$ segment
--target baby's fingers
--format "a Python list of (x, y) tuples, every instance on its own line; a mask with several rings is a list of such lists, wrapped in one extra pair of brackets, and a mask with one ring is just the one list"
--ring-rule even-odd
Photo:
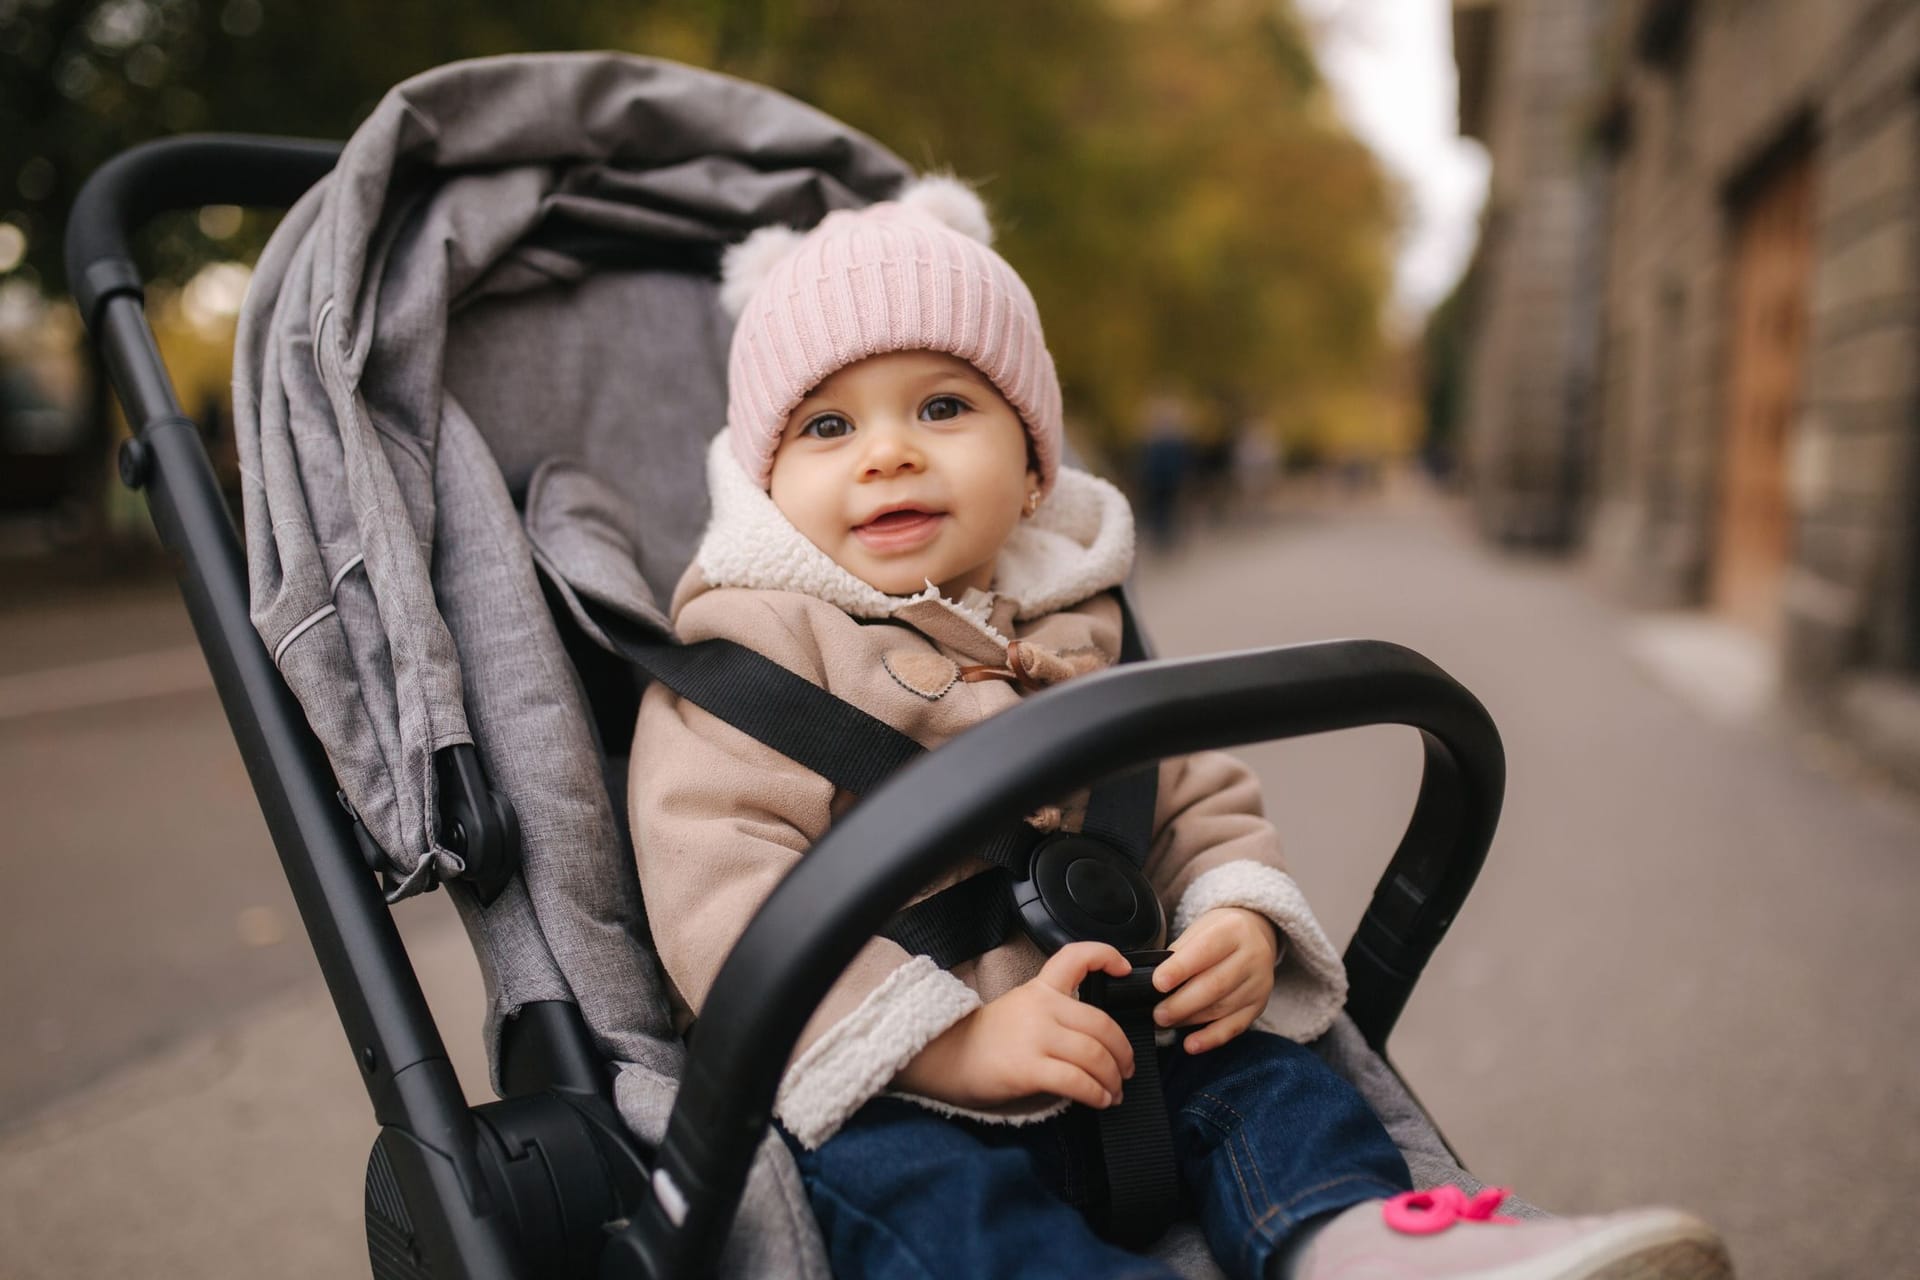
[(1256, 1012), (1264, 1006), (1266, 995), (1271, 989), (1271, 983), (1264, 974), (1254, 974), (1246, 978), (1227, 995), (1186, 1018), (1184, 1025), (1202, 1026), (1232, 1015), (1250, 1007)]
[(1049, 958), (1034, 981), (1064, 995), (1072, 995), (1087, 974), (1101, 970), (1113, 976), (1124, 976), (1131, 971), (1131, 965), (1117, 949), (1108, 944), (1093, 942), (1075, 942), (1064, 947)]
[(1155, 1007), (1155, 1022), (1162, 1026), (1172, 1026), (1197, 1021), (1199, 1012), (1224, 999), (1249, 976), (1239, 965), (1224, 963), (1209, 968), (1186, 981), (1175, 993)]
[(1164, 992), (1172, 991), (1194, 976), (1216, 965), (1231, 955), (1235, 948), (1232, 940), (1222, 930), (1198, 927), (1176, 939), (1172, 945), (1174, 954), (1155, 968), (1152, 978), (1154, 989)]
[(1097, 1109), (1104, 1109), (1113, 1102), (1117, 1092), (1108, 1090), (1093, 1075), (1073, 1063), (1055, 1058), (1047, 1058), (1037, 1065), (1033, 1074), (1035, 1091), (1054, 1095)]
[(1121, 1062), (1117, 1061), (1109, 1047), (1094, 1037), (1061, 1026), (1046, 1042), (1045, 1050), (1051, 1057), (1065, 1061), (1087, 1072), (1110, 1094), (1118, 1096), (1124, 1085)]
[(1248, 1006), (1240, 1011), (1213, 1022), (1202, 1029), (1186, 1037), (1182, 1045), (1188, 1054), (1197, 1054), (1219, 1047), (1241, 1034), (1252, 1024), (1258, 1013), (1258, 1008)]
[(1062, 1026), (1094, 1038), (1105, 1046), (1122, 1071), (1123, 1076), (1131, 1078), (1135, 1067), (1133, 1049), (1126, 1036), (1111, 1015), (1098, 1008), (1075, 1001), (1060, 1010), (1058, 1020)]

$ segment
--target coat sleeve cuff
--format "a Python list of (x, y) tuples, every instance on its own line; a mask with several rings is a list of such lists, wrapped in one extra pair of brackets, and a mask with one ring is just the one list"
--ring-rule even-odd
[(881, 1092), (927, 1044), (982, 1004), (976, 991), (923, 955), (917, 955), (894, 971), (853, 1010), (821, 1035), (785, 1073), (773, 1107), (779, 1121), (805, 1148), (814, 1149), (827, 1140), (866, 1102)]
[(1348, 982), (1341, 957), (1315, 917), (1299, 887), (1290, 875), (1266, 863), (1239, 859), (1213, 868), (1194, 878), (1177, 904), (1171, 926), (1176, 938), (1206, 911), (1221, 907), (1239, 907), (1259, 912), (1274, 923), (1284, 940), (1284, 952), (1276, 969), (1274, 987), (1265, 1010), (1253, 1026), (1305, 1044), (1325, 1033), (1345, 1003)]

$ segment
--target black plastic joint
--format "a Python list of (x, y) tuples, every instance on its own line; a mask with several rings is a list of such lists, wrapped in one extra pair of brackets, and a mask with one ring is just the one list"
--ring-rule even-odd
[(152, 476), (153, 464), (152, 450), (142, 439), (128, 438), (121, 443), (117, 457), (117, 466), (119, 477), (126, 488), (137, 491), (145, 488)]
[[(344, 790), (336, 790), (335, 797), (350, 819), (353, 836), (365, 865), (378, 876), (383, 894), (391, 901), (402, 881), (395, 875), (393, 863), (365, 825)], [(429, 892), (438, 886), (430, 877), (425, 888)]]
[(491, 904), (517, 870), (520, 852), (517, 814), (506, 795), (489, 787), (475, 747), (471, 744), (458, 744), (436, 751), (434, 759), (440, 792), (440, 843), (462, 857), (465, 867), (462, 878), (472, 885), (483, 905)]
[(144, 283), (133, 261), (119, 256), (94, 260), (74, 284), (75, 301), (90, 333), (100, 333), (100, 309), (111, 297), (130, 293), (137, 298), (144, 299)]
[(123, 442), (117, 456), (117, 467), (121, 480), (128, 488), (138, 490), (150, 484), (160, 463), (160, 456), (153, 443), (156, 437), (170, 430), (184, 431), (198, 443), (202, 429), (191, 419), (178, 414), (167, 414), (141, 424), (136, 435)]

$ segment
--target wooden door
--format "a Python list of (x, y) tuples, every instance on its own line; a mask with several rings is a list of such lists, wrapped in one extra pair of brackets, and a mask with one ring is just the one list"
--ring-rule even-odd
[(1811, 153), (1803, 148), (1757, 186), (1739, 210), (1734, 235), (1728, 378), (1722, 438), (1717, 538), (1711, 600), (1718, 611), (1769, 636), (1777, 635), (1781, 621), (1781, 588), (1791, 550), (1793, 526), (1787, 491), (1787, 465), (1800, 394), (1807, 321), (1814, 213)]

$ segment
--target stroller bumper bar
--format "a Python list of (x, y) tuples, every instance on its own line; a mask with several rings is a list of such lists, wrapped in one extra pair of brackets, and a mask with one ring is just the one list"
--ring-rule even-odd
[(1117, 667), (1044, 692), (961, 735), (905, 769), (846, 815), (773, 892), (732, 950), (709, 994), (657, 1163), (656, 1194), (609, 1247), (601, 1274), (696, 1275), (710, 1273), (757, 1145), (766, 1129), (778, 1080), (805, 1022), (858, 949), (914, 891), (1003, 824), (1052, 798), (1166, 756), (1385, 723), (1412, 725), (1424, 740), (1425, 769), (1409, 825), (1345, 956), (1350, 982), (1349, 1012), (1373, 1048), (1381, 1049), (1415, 981), (1472, 887), (1492, 839), (1504, 790), (1504, 756), (1496, 728), (1478, 701), (1434, 664), (1401, 646), (1375, 641), (1339, 641)]

